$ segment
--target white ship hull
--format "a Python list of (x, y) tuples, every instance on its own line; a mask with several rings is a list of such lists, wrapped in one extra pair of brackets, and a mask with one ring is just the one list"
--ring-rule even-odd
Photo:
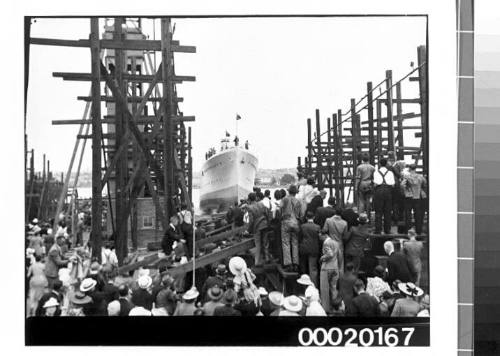
[(248, 195), (253, 189), (255, 177), (258, 165), (258, 160), (255, 155), (244, 149), (239, 147), (233, 147), (218, 153), (207, 160), (202, 167), (202, 172), (200, 192), (200, 208), (206, 212), (213, 211), (223, 211), (241, 199), (247, 198)]

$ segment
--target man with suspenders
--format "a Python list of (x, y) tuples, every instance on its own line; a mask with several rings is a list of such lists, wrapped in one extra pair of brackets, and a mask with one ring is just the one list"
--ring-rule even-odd
[(381, 158), (379, 162), (379, 168), (374, 173), (373, 179), (375, 187), (373, 201), (374, 199), (375, 221), (375, 234), (380, 234), (382, 230), (382, 220), (384, 220), (384, 230), (385, 234), (389, 234), (391, 229), (392, 198), (392, 192), (395, 182), (395, 178), (393, 172), (387, 169), (387, 158)]

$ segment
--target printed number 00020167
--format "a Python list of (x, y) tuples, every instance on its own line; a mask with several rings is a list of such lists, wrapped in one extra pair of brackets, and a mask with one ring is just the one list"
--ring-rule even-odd
[(400, 342), (400, 337), (404, 337), (403, 342), (403, 346), (410, 345), (411, 338), (415, 330), (415, 327), (407, 327), (397, 328), (393, 327), (385, 328), (381, 326), (375, 329), (366, 327), (358, 330), (353, 328), (342, 329), (337, 327), (331, 328), (327, 330), (324, 328), (317, 328), (313, 329), (307, 328), (302, 328), (297, 335), (301, 346), (398, 346)]

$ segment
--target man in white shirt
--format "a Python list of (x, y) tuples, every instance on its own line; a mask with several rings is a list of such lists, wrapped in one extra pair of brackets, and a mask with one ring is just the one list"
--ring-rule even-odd
[(385, 234), (389, 234), (391, 229), (392, 201), (392, 192), (395, 182), (395, 180), (393, 172), (387, 169), (387, 158), (381, 158), (379, 164), (379, 168), (373, 173), (373, 180), (375, 187), (373, 201), (374, 199), (375, 221), (375, 234), (380, 234), (382, 230), (382, 218), (384, 221), (384, 230)]

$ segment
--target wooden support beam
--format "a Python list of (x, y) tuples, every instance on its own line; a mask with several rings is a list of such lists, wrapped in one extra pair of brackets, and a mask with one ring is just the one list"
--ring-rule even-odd
[(386, 106), (388, 121), (387, 131), (388, 135), (388, 151), (394, 151), (394, 140), (393, 117), (393, 104), (392, 83), (393, 85), (392, 78), (392, 71), (387, 69), (386, 74)]
[[(420, 104), (421, 100), (422, 99), (417, 98), (407, 99), (399, 99), (393, 98), (391, 101), (394, 103), (410, 104)], [(377, 99), (379, 100), (383, 102), (383, 103), (387, 105), (388, 99)]]
[(307, 143), (308, 154), (308, 164), (309, 174), (312, 168), (311, 164), (312, 150), (312, 137), (311, 120), (309, 117), (307, 120), (308, 144)]
[[(141, 102), (143, 99), (143, 97), (127, 97), (123, 99), (127, 101), (128, 102)], [(115, 102), (115, 100), (114, 96), (101, 96), (100, 100), (106, 102)], [(92, 101), (92, 98), (87, 96), (79, 96), (78, 95), (77, 100), (88, 101)], [(162, 100), (161, 98), (149, 97), (146, 101), (153, 102), (158, 102)], [(174, 102), (183, 102), (184, 99), (181, 97), (175, 97), (171, 99)]]
[[(128, 253), (128, 221), (129, 211), (128, 207), (130, 202), (128, 199), (129, 193), (127, 189), (128, 171), (128, 162), (127, 155), (121, 154), (117, 160), (115, 168), (115, 205), (116, 213), (115, 217), (116, 221), (116, 235), (115, 240), (116, 252), (120, 266)], [(125, 98), (127, 94), (127, 88), (123, 77), (126, 67), (126, 58), (122, 48), (117, 47), (114, 52), (115, 71), (114, 72), (114, 83), (117, 89), (113, 93), (112, 101), (114, 101), (118, 94)], [(116, 122), (115, 127), (116, 134), (115, 141), (115, 146), (117, 151), (123, 143), (128, 147), (130, 139), (126, 134), (127, 128), (124, 109), (129, 109), (118, 104), (115, 107)], [(122, 26), (124, 23), (124, 18), (115, 16), (114, 21), (112, 42), (117, 44), (123, 41), (125, 36)], [(136, 98), (129, 97), (132, 99), (136, 100)]]
[[(422, 117), (421, 116), (422, 136), (421, 135), (422, 144), (421, 142), (423, 157), (423, 174), (428, 177), (429, 152), (428, 149), (428, 101), (428, 58), (427, 53), (426, 46), (419, 46), (417, 49), (417, 53), (419, 69), (418, 71), (420, 80), (419, 82), (420, 102)], [(418, 164), (418, 160), (414, 163)]]
[[(352, 153), (351, 151), (352, 159), (351, 157), (353, 168), (353, 177), (357, 177), (358, 154), (361, 150), (360, 143), (360, 133), (358, 129), (359, 116), (356, 113), (355, 115), (356, 109), (355, 99), (351, 98), (351, 120), (352, 134), (351, 141)], [(356, 180), (353, 185), (353, 201), (356, 206), (358, 202), (358, 183)]]
[[(161, 51), (161, 41), (155, 40), (125, 40), (118, 41), (103, 39), (99, 41), (100, 48), (112, 49), (131, 50), (157, 51)], [(82, 39), (78, 40), (50, 39), (46, 38), (30, 38), (30, 44), (43, 45), (74, 47), (91, 47), (91, 41)], [(172, 41), (172, 52), (196, 53), (196, 46), (181, 46), (178, 41)]]
[[(337, 127), (337, 137), (336, 141), (337, 145), (336, 151), (339, 158), (338, 162), (339, 168), (339, 175), (344, 175), (344, 163), (341, 157), (343, 153), (343, 148), (341, 143), (343, 135), (342, 128), (342, 114), (341, 110), (337, 110), (337, 118), (338, 122)], [(341, 179), (339, 189), (340, 187), (340, 206), (345, 207), (345, 189), (344, 181)], [(339, 204), (338, 202), (337, 200), (337, 204)]]
[[(53, 77), (61, 78), (67, 81), (92, 81), (92, 73), (66, 72), (53, 72)], [(123, 73), (123, 79), (129, 82), (133, 82), (146, 83), (150, 82), (154, 79), (154, 75), (143, 75)], [(195, 82), (196, 80), (196, 76), (189, 76), (175, 75), (169, 79), (176, 83), (181, 83), (186, 81)], [(160, 76), (159, 81), (164, 80)], [(101, 82), (105, 79), (101, 78)]]
[(373, 87), (372, 82), (367, 82), (367, 107), (368, 123), (368, 127), (369, 153), (369, 160), (370, 164), (375, 165), (375, 145), (374, 138), (375, 134), (374, 130), (373, 95), (372, 90), (373, 92)]
[(330, 118), (327, 118), (327, 161), (328, 173), (327, 173), (329, 188), (329, 196), (333, 196), (332, 185), (332, 133), (331, 122)]
[[(316, 138), (317, 156), (318, 158), (317, 167), (321, 168), (322, 167), (321, 158), (322, 160), (321, 139), (320, 118), (320, 114), (319, 109), (316, 109), (315, 113), (316, 125)], [(316, 174), (316, 180), (318, 187), (319, 190), (323, 189), (323, 177), (321, 173)]]
[[(73, 125), (90, 124), (90, 120), (76, 119), (71, 119), (69, 120), (52, 120), (52, 125)], [(157, 122), (157, 118), (154, 116), (141, 116), (133, 121), (137, 124), (151, 124)], [(174, 123), (186, 122), (195, 122), (195, 116), (174, 116), (170, 118)], [(115, 115), (103, 115), (104, 119), (101, 120), (101, 124), (116, 124)]]
[[(398, 147), (399, 146), (404, 146), (403, 124), (402, 115), (402, 104), (401, 102), (397, 100), (396, 103), (396, 109), (397, 117), (396, 115), (397, 123), (397, 133), (398, 133), (396, 138)], [(396, 85), (396, 99), (401, 99), (402, 94), (401, 93), (401, 82), (397, 82)], [(398, 148), (397, 152), (395, 152), (397, 160), (404, 160), (404, 151)]]
[(92, 81), (92, 104), (91, 113), (93, 134), (92, 139), (92, 205), (91, 209), (92, 215), (92, 229), (90, 237), (92, 248), (92, 256), (100, 261), (101, 260), (102, 228), (101, 224), (102, 218), (102, 196), (101, 173), (101, 146), (102, 135), (100, 101), (101, 92), (100, 81), (100, 56), (99, 33), (99, 27), (98, 18), (90, 18), (91, 29), (90, 40), (92, 71), (94, 78)]
[(376, 103), (376, 115), (377, 121), (376, 119), (377, 124), (376, 128), (377, 130), (377, 165), (379, 162), (382, 157), (382, 152), (383, 148), (382, 143), (382, 134), (381, 109), (381, 101), (377, 100)]

